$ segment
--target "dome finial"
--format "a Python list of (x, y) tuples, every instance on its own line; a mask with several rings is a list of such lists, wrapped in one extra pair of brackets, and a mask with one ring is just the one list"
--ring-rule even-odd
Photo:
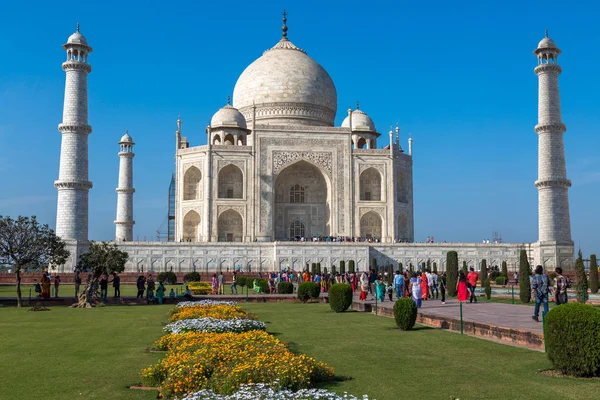
[(227, 97), (227, 104), (228, 106), (231, 105), (231, 100), (229, 94)]
[(545, 31), (545, 37), (548, 38), (549, 37), (548, 34), (548, 28), (546, 28)]
[(282, 36), (283, 38), (287, 38), (287, 29), (288, 31), (287, 22), (287, 13), (285, 9), (283, 12), (283, 21), (282, 32)]
[(80, 23), (78, 22), (77, 25), (76, 30), (79, 34), (80, 30)]
[(356, 110), (359, 110), (359, 102), (357, 99), (356, 104)]

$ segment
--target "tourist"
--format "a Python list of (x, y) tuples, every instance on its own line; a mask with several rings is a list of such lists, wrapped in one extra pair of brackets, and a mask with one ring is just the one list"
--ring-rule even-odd
[(190, 290), (189, 286), (186, 286), (186, 288), (183, 294), (183, 297), (190, 300), (193, 299), (193, 295), (191, 290)]
[(109, 282), (112, 282), (114, 291), (114, 298), (120, 298), (120, 276), (118, 276), (116, 272), (113, 272), (113, 279)]
[(154, 297), (155, 283), (151, 274), (149, 274), (147, 280), (146, 296), (148, 303), (149, 304), (154, 301)]
[(360, 290), (361, 288), (360, 296), (360, 300), (365, 301), (367, 297), (367, 293), (370, 289), (370, 285), (369, 278), (366, 271), (363, 271), (360, 278)]
[(401, 275), (400, 270), (397, 270), (394, 277), (394, 281), (393, 279), (397, 299), (398, 299), (404, 296), (403, 295), (404, 277)]
[(138, 276), (137, 283), (136, 281), (137, 293), (137, 297), (135, 298), (143, 298), (145, 287), (145, 280), (143, 276)]
[(261, 294), (262, 292), (262, 287), (259, 285), (258, 280), (259, 279), (254, 279), (253, 282), (253, 289), (256, 293), (257, 294)]
[(545, 316), (548, 312), (548, 300), (549, 284), (549, 280), (547, 275), (543, 274), (544, 271), (542, 266), (538, 265), (535, 269), (535, 274), (531, 280), (531, 288), (533, 292), (535, 299), (534, 316), (533, 314), (532, 319), (539, 322), (539, 313), (540, 305), (542, 302), (544, 307), (543, 314)]
[(58, 298), (59, 288), (61, 280), (59, 276), (57, 275), (54, 279), (55, 296), (53, 297)]
[(515, 272), (513, 276), (515, 281), (516, 286), (518, 283), (518, 276), (519, 276), (517, 272)]
[(42, 288), (40, 284), (37, 280), (38, 279), (34, 279), (34, 289), (35, 293), (37, 293), (36, 297), (41, 297), (42, 292)]
[[(375, 288), (375, 282), (377, 278), (377, 276), (375, 271), (374, 269), (370, 271), (369, 278), (369, 293), (373, 296), (374, 296)], [(374, 298), (372, 297), (371, 299), (373, 300)]]
[(393, 301), (393, 297), (394, 287), (392, 284), (393, 283), (388, 283), (386, 287), (386, 291), (388, 295), (389, 301), (391, 302)]
[(568, 302), (567, 288), (569, 287), (569, 282), (568, 278), (562, 275), (562, 268), (558, 266), (555, 270), (557, 275), (555, 280), (554, 291), (554, 298), (556, 305), (564, 304)]
[(435, 292), (435, 296), (436, 300), (439, 296), (438, 285), (438, 278), (439, 280), (438, 274), (437, 272), (433, 272), (432, 275), (433, 280), (432, 293), (432, 299)]
[(232, 279), (232, 284), (231, 282), (230, 288), (231, 294), (234, 294), (234, 290), (235, 290), (235, 294), (238, 294), (237, 287), (237, 281), (236, 283), (237, 277), (237, 272), (234, 271)]
[(420, 283), (421, 287), (421, 292), (423, 301), (428, 299), (429, 288), (427, 276), (425, 271), (423, 271), (420, 277), (421, 281)]
[(158, 304), (163, 304), (163, 300), (165, 292), (165, 288), (162, 281), (159, 281), (158, 287), (156, 291), (157, 298), (158, 302)]
[(479, 277), (477, 273), (474, 272), (474, 268), (472, 266), (467, 276), (468, 285), (468, 289), (470, 293), (469, 303), (473, 303), (474, 300), (475, 302), (476, 303), (477, 303), (477, 299), (475, 293), (478, 277)]
[(409, 271), (405, 271), (403, 274), (404, 280), (404, 284), (402, 297), (405, 297), (410, 298), (412, 293), (411, 294), (410, 285), (410, 281), (411, 277), (408, 272)]
[(218, 281), (217, 274), (213, 274), (213, 276), (211, 279), (211, 284), (212, 290), (211, 294), (216, 295), (218, 292), (218, 288), (219, 286)]
[(446, 272), (443, 272), (441, 276), (439, 278), (439, 286), (441, 294), (441, 300), (442, 304), (445, 304), (446, 286)]
[(310, 274), (309, 273), (307, 268), (303, 274), (303, 282), (310, 282), (311, 280)]
[(75, 293), (75, 297), (78, 297), (79, 292), (81, 283), (82, 282), (81, 279), (80, 274), (78, 270), (76, 270), (74, 276)]
[(223, 295), (224, 295), (224, 277), (222, 271), (221, 271), (218, 276), (217, 278), (218, 290), (218, 294)]
[(108, 279), (107, 275), (102, 273), (99, 284), (100, 288), (100, 301), (105, 302), (107, 297)]
[(272, 274), (269, 276), (268, 283), (270, 294), (276, 294), (276, 287), (275, 280), (273, 276), (273, 274)]
[(386, 286), (384, 282), (382, 277), (380, 276), (375, 282), (375, 286), (376, 296), (379, 302), (384, 302), (385, 296)]
[[(463, 270), (460, 270), (456, 288), (458, 293), (458, 301), (461, 302), (466, 302), (469, 297), (469, 294), (467, 286), (467, 278), (465, 275)], [(473, 270), (472, 267), (471, 270)]]
[(427, 269), (426, 272), (428, 288), (428, 298), (433, 298), (433, 275), (429, 269)]
[(415, 301), (417, 308), (420, 308), (422, 304), (422, 291), (421, 278), (416, 274), (418, 273), (413, 272), (410, 280), (409, 289), (412, 295), (412, 299)]

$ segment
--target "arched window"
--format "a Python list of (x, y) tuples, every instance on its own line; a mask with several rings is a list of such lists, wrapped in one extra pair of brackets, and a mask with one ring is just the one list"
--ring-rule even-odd
[(230, 164), (220, 170), (218, 177), (218, 198), (235, 198), (239, 199), (243, 198), (243, 175), (241, 170), (236, 165)]
[(231, 209), (222, 213), (218, 218), (218, 242), (241, 242), (243, 235), (243, 221), (241, 215), (236, 211)]
[(379, 172), (374, 168), (369, 168), (360, 175), (360, 200), (367, 201), (381, 201), (381, 176)]
[(372, 211), (365, 214), (360, 220), (360, 225), (361, 237), (368, 239), (381, 239), (382, 235), (382, 220), (380, 216)]
[(184, 200), (195, 200), (200, 198), (200, 188), (201, 174), (198, 168), (194, 167), (190, 167), (185, 173), (184, 178), (184, 186), (183, 190), (184, 194)]
[(221, 139), (219, 135), (215, 135), (213, 138), (213, 145), (220, 145), (221, 143)]
[(190, 211), (184, 216), (183, 227), (183, 240), (186, 241), (194, 242), (198, 241), (198, 237), (200, 221), (200, 217), (198, 213), (194, 211)]
[(304, 203), (305, 201), (305, 189), (302, 185), (296, 184), (290, 188), (290, 203)]
[(235, 143), (235, 139), (233, 135), (231, 134), (226, 134), (224, 138), (224, 145), (234, 145)]
[(305, 237), (305, 228), (304, 224), (300, 221), (296, 220), (290, 226), (290, 239)]
[(359, 138), (358, 142), (356, 146), (358, 149), (362, 149), (366, 147), (366, 143), (367, 143), (365, 139), (363, 138)]

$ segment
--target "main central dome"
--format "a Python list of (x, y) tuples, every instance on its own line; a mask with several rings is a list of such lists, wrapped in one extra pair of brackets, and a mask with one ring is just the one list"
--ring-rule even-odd
[(318, 125), (333, 126), (337, 107), (337, 94), (333, 81), (325, 69), (287, 39), (285, 28), (284, 35), (280, 41), (245, 69), (238, 79), (233, 92), (233, 104), (244, 116), (250, 124), (255, 114), (257, 123), (276, 125)]

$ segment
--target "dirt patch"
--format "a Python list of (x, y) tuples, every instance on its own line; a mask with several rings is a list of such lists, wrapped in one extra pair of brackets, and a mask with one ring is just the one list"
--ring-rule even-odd
[(31, 308), (27, 311), (34, 311), (32, 312), (41, 311), (49, 311), (52, 309), (45, 307), (39, 306), (35, 306)]
[(547, 370), (543, 370), (538, 372), (541, 374), (547, 376), (559, 378), (563, 378), (581, 380), (600, 380), (600, 377), (577, 377), (565, 374), (562, 371), (554, 369), (551, 369)]

